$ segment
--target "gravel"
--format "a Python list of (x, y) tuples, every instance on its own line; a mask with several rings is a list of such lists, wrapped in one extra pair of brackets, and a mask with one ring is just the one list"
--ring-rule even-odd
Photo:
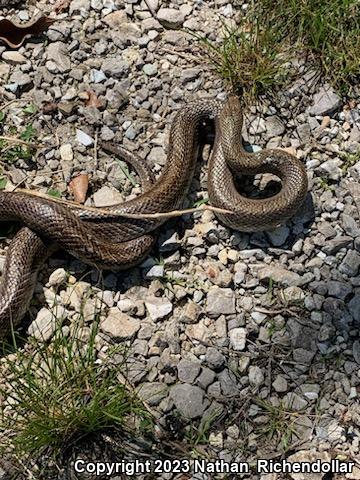
[[(283, 456), (289, 459), (341, 453), (349, 458), (359, 458), (360, 415), (359, 406), (360, 244), (360, 161), (347, 165), (347, 155), (360, 152), (360, 102), (358, 88), (346, 106), (334, 90), (322, 82), (312, 88), (305, 75), (281, 94), (276, 102), (252, 106), (245, 114), (243, 135), (252, 152), (265, 148), (290, 148), (307, 166), (310, 190), (306, 203), (292, 220), (272, 231), (249, 234), (235, 232), (221, 224), (209, 210), (171, 220), (162, 227), (156, 247), (141, 265), (120, 273), (99, 272), (66, 255), (54, 254), (40, 273), (35, 291), (28, 333), (39, 341), (50, 341), (57, 324), (52, 310), (71, 327), (77, 325), (82, 314), (88, 324), (99, 314), (101, 331), (96, 346), (100, 358), (115, 342), (125, 346), (129, 352), (129, 381), (153, 410), (163, 427), (171, 417), (182, 421), (181, 434), (190, 439), (191, 433), (210, 420), (211, 445), (201, 445), (209, 459), (236, 458), (241, 448), (241, 461), (280, 456), (284, 438), (293, 448)], [(29, 42), (17, 51), (1, 50), (0, 95), (12, 106), (6, 110), (5, 136), (9, 123), (23, 130), (30, 121), (37, 130), (36, 139), (47, 146), (39, 149), (34, 165), (18, 158), (2, 166), (10, 189), (12, 184), (46, 193), (51, 187), (70, 199), (68, 184), (75, 174), (89, 175), (87, 205), (105, 207), (136, 197), (141, 191), (136, 174), (116, 157), (94, 147), (102, 140), (111, 140), (138, 154), (159, 175), (166, 161), (169, 144), (168, 135), (173, 115), (183, 104), (196, 98), (225, 98), (225, 88), (214, 72), (190, 55), (197, 47), (183, 26), (215, 40), (223, 20), (231, 23), (242, 12), (230, 1), (187, 2), (183, 1), (104, 1), (74, 0), (47, 34), (48, 42)], [(188, 207), (207, 197), (206, 168), (203, 161), (185, 201)], [(272, 414), (282, 421), (273, 446), (267, 441), (266, 428)], [(45, 3), (21, 7), (32, 17)], [(23, 107), (34, 103), (39, 110), (30, 116), (23, 114)], [(0, 255), (4, 256), (9, 242), (2, 240)], [(89, 104), (89, 91), (99, 103)], [(260, 189), (270, 179), (261, 178)], [(226, 416), (214, 415), (225, 410)]]

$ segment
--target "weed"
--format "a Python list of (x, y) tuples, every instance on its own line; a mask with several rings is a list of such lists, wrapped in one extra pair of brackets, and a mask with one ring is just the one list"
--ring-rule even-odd
[(350, 168), (360, 161), (360, 150), (353, 154), (345, 153), (342, 157), (344, 162), (341, 168), (343, 174), (346, 174)]
[(281, 45), (273, 40), (278, 34), (271, 25), (263, 26), (255, 17), (251, 23), (244, 17), (235, 30), (224, 25), (223, 41), (219, 45), (210, 41), (205, 37), (198, 37), (206, 51), (211, 62), (215, 68), (216, 72), (230, 84), (233, 91), (246, 100), (251, 100), (262, 95), (270, 89), (285, 82), (287, 75), (286, 63), (288, 59), (286, 55), (281, 55)]
[(300, 58), (309, 70), (313, 70), (326, 79), (342, 93), (348, 93), (360, 74), (360, 58), (358, 54), (360, 47), (360, 3), (356, 0), (279, 0), (276, 4), (271, 0), (261, 0), (250, 3), (247, 12), (240, 17), (235, 28), (224, 25), (223, 40), (214, 42), (206, 38), (195, 35), (201, 42), (211, 62), (220, 76), (229, 82), (234, 92), (243, 96), (245, 101), (254, 99), (287, 83), (287, 81), (299, 75), (298, 62), (294, 62), (293, 58)]
[[(55, 455), (60, 451), (87, 435), (117, 426), (125, 433), (139, 431), (142, 423), (150, 420), (148, 413), (139, 400), (119, 379), (120, 366), (112, 362), (114, 352), (101, 362), (97, 359), (95, 344), (99, 321), (96, 317), (90, 329), (84, 329), (79, 326), (69, 332), (64, 323), (60, 321), (50, 343), (29, 343), (26, 348), (3, 358), (0, 366), (4, 380), (0, 385), (0, 416), (1, 420), (0, 433), (0, 451), (27, 458), (50, 450)], [(118, 359), (120, 349), (116, 349)]]
[(289, 412), (281, 402), (277, 407), (270, 402), (257, 398), (259, 399), (255, 399), (255, 403), (261, 407), (268, 419), (267, 423), (261, 427), (261, 433), (267, 436), (270, 441), (278, 444), (283, 452), (286, 453), (290, 446), (291, 439), (294, 434), (296, 434), (296, 427), (295, 423), (300, 414), (293, 412)]
[[(35, 150), (31, 145), (22, 144), (22, 142), (16, 143), (17, 138), (24, 142), (30, 142), (37, 137), (37, 131), (30, 122), (21, 132), (15, 125), (4, 125), (4, 121), (7, 115), (2, 111), (0, 111), (0, 123), (1, 131), (6, 131), (6, 137), (0, 137), (0, 160), (9, 163), (15, 163), (18, 159), (29, 160), (33, 157)], [(36, 113), (35, 107), (34, 105), (30, 105), (23, 109), (24, 116)], [(10, 142), (8, 136), (13, 137)]]
[(203, 418), (198, 426), (195, 426), (193, 423), (189, 425), (186, 435), (187, 440), (191, 447), (195, 447), (201, 444), (207, 444), (209, 440), (209, 437), (213, 423), (218, 419), (222, 412), (221, 408), (217, 409), (215, 408), (207, 415)]
[(326, 177), (319, 177), (318, 180), (318, 184), (321, 189), (325, 191), (332, 191), (334, 190), (334, 186), (330, 184), (330, 180)]

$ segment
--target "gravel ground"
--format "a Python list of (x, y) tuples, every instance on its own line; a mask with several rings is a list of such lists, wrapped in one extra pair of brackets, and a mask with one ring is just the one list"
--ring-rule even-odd
[[(360, 160), (356, 155), (360, 148), (360, 97), (344, 104), (327, 84), (312, 82), (310, 73), (305, 74), (273, 102), (251, 107), (246, 114), (244, 137), (254, 148), (280, 147), (289, 149), (306, 162), (310, 187), (307, 201), (293, 221), (273, 231), (249, 235), (235, 232), (221, 225), (209, 210), (165, 223), (155, 251), (141, 266), (120, 274), (96, 272), (66, 255), (52, 257), (38, 279), (29, 333), (37, 338), (50, 338), (54, 330), (53, 304), (71, 324), (83, 311), (89, 323), (100, 310), (102, 332), (97, 336), (100, 357), (113, 342), (126, 342), (132, 349), (127, 376), (176, 441), (183, 439), (206, 454), (209, 459), (249, 461), (267, 457), (297, 460), (338, 458), (352, 460), (359, 458), (360, 411), (360, 344), (359, 340), (360, 308)], [(105, 206), (138, 194), (141, 190), (120, 161), (94, 148), (99, 140), (112, 140), (139, 154), (159, 173), (166, 160), (169, 128), (174, 114), (187, 101), (207, 97), (224, 99), (226, 95), (224, 85), (204, 63), (204, 57), (191, 36), (175, 28), (187, 27), (216, 40), (223, 21), (230, 23), (242, 12), (226, 0), (204, 1), (72, 0), (43, 40), (29, 41), (16, 52), (0, 46), (0, 94), (8, 115), (3, 135), (10, 135), (9, 125), (23, 129), (31, 122), (38, 133), (35, 137), (45, 145), (33, 161), (15, 159), (2, 165), (8, 188), (14, 185), (45, 192), (52, 188), (67, 198), (69, 181), (76, 173), (87, 173), (90, 180), (88, 205)], [(41, 12), (53, 13), (53, 1), (22, 4), (15, 10), (1, 9), (0, 14), (26, 21)], [(188, 206), (206, 197), (206, 162), (209, 153), (207, 149), (188, 198)], [(252, 474), (236, 477), (269, 480), (298, 477)], [(331, 477), (360, 479), (360, 463), (352, 475)], [(37, 113), (22, 111), (30, 103), (40, 107)], [(1, 241), (1, 254), (5, 254), (8, 240)], [(196, 479), (216, 478), (204, 475)]]

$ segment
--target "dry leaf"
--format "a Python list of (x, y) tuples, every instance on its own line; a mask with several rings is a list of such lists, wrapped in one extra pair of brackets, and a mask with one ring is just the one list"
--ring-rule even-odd
[(86, 101), (86, 105), (92, 107), (100, 108), (104, 106), (103, 105), (101, 101), (98, 98), (94, 91), (90, 90), (89, 89), (86, 93), (88, 94), (88, 98)]
[(54, 6), (54, 10), (56, 14), (59, 14), (65, 11), (69, 6), (71, 2), (71, 0), (59, 0)]
[(29, 36), (38, 36), (49, 28), (56, 20), (50, 17), (42, 16), (34, 22), (29, 22), (25, 24), (18, 25), (7, 19), (0, 20), (0, 39), (4, 42), (11, 48), (19, 48)]
[(86, 199), (89, 181), (88, 180), (88, 175), (86, 174), (81, 174), (75, 177), (70, 181), (69, 188), (72, 193), (74, 197), (75, 202), (80, 203), (84, 203)]

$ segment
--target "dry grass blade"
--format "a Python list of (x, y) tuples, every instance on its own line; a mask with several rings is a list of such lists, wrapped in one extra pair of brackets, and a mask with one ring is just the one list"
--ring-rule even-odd
[(58, 203), (86, 211), (110, 215), (114, 218), (119, 217), (119, 218), (142, 219), (147, 219), (172, 218), (207, 210), (222, 214), (231, 214), (235, 212), (224, 209), (204, 204), (198, 207), (181, 210), (175, 210), (167, 212), (151, 213), (144, 213), (132, 214), (113, 211), (94, 207), (80, 206), (76, 203), (71, 201), (65, 200), (30, 190), (24, 189), (17, 189), (17, 191), (32, 196), (43, 198), (52, 202)]

